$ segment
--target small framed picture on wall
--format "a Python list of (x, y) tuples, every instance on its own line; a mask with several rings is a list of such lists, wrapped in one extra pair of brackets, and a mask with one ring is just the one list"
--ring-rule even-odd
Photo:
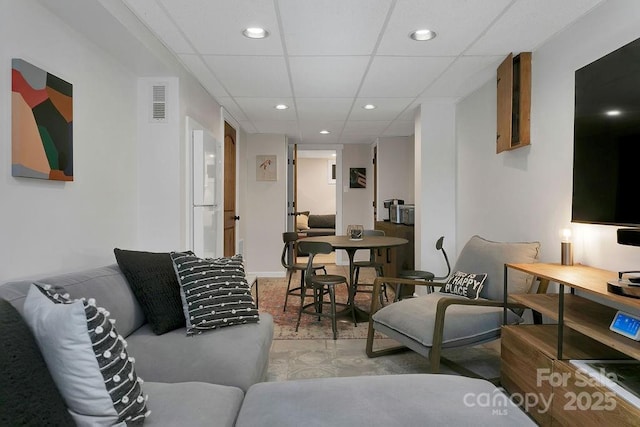
[(366, 168), (350, 168), (349, 180), (350, 188), (366, 188)]
[(256, 158), (256, 181), (277, 181), (277, 155), (257, 155)]

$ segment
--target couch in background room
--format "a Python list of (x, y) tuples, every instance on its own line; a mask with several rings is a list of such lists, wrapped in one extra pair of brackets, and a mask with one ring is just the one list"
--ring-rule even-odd
[(297, 217), (296, 227), (298, 232), (304, 233), (308, 236), (323, 236), (336, 235), (335, 224), (336, 214), (311, 214), (307, 211), (299, 214)]
[[(324, 236), (331, 236), (336, 234), (335, 225), (336, 214), (310, 214), (309, 210), (299, 214), (296, 221), (296, 231), (303, 234), (304, 237)], [(308, 254), (299, 250), (298, 249), (297, 256), (307, 256)]]

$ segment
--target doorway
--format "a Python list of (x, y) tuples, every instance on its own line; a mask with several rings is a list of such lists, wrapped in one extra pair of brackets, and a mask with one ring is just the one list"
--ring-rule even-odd
[[(296, 189), (296, 207), (297, 219), (301, 219), (298, 225), (306, 225), (312, 229), (314, 228), (313, 221), (326, 221), (327, 217), (333, 216), (333, 228), (336, 228), (335, 224), (337, 213), (337, 191), (336, 187), (337, 177), (337, 155), (336, 150), (303, 149), (298, 146), (296, 160), (296, 176), (294, 188)], [(335, 263), (335, 253), (323, 256), (317, 262), (326, 263)], [(300, 258), (297, 262), (306, 262), (306, 258)], [(306, 212), (307, 216), (303, 216)]]
[(331, 214), (336, 214), (336, 150), (307, 150), (298, 148), (297, 153), (297, 174), (296, 179), (297, 195), (296, 199), (297, 201), (296, 212), (302, 212), (308, 211), (314, 214), (322, 215)]
[(223, 253), (225, 257), (233, 256), (236, 252), (236, 223), (240, 218), (236, 214), (236, 130), (225, 121), (224, 126), (224, 242)]

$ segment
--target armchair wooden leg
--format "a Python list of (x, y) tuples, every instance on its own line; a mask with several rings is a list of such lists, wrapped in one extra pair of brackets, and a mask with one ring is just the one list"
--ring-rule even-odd
[(369, 322), (369, 328), (367, 336), (366, 349), (366, 353), (369, 358), (373, 358), (388, 355), (395, 354), (409, 350), (406, 346), (397, 346), (374, 351), (373, 348), (374, 337), (375, 331), (373, 327), (372, 321)]
[(436, 310), (432, 340), (432, 346), (429, 352), (429, 356), (431, 368), (431, 373), (439, 373), (441, 353), (441, 348), (443, 340), (444, 328), (445, 314), (446, 306), (441, 306), (440, 300)]
[(378, 309), (378, 300), (380, 293), (381, 284), (375, 284), (372, 293), (372, 300), (369, 321), (368, 329), (366, 346), (365, 350), (368, 357), (371, 358), (403, 352), (408, 350), (408, 348), (404, 346), (397, 346), (374, 351), (373, 346), (375, 331), (373, 324), (373, 315)]
[(483, 379), (488, 381), (492, 383), (497, 386), (500, 386), (500, 377), (488, 378), (482, 376), (477, 373), (472, 371), (456, 362), (449, 359), (441, 356), (440, 359), (441, 364), (446, 366), (458, 373), (466, 377), (472, 378)]
[(438, 347), (436, 347), (435, 346), (430, 349), (429, 354), (430, 365), (431, 373), (433, 374), (437, 374), (439, 373), (440, 363), (440, 356), (441, 350), (438, 345)]

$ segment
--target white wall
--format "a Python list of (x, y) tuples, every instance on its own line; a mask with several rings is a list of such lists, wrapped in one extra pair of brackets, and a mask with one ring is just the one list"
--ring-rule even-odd
[[(0, 0), (0, 31), (0, 91), (6, 95), (0, 105), (0, 191), (3, 207), (0, 211), (0, 280), (107, 264), (115, 262), (112, 250), (115, 246), (127, 247), (135, 244), (137, 223), (136, 77), (81, 35), (70, 28), (37, 2), (29, 0)], [(11, 177), (11, 113), (8, 95), (11, 91), (11, 58), (21, 58), (62, 78), (73, 84), (74, 124), (74, 182), (65, 183), (24, 178)]]
[[(373, 170), (371, 149), (371, 145), (357, 144), (345, 144), (342, 153), (342, 190), (341, 194), (342, 202), (342, 229), (336, 228), (336, 234), (346, 234), (347, 227), (351, 224), (357, 224), (362, 225), (366, 229), (373, 229), (374, 223), (372, 202), (373, 204)], [(349, 188), (349, 168), (366, 168), (367, 180), (367, 184), (366, 188)], [(337, 263), (345, 265), (348, 265), (348, 258), (343, 251), (338, 251), (337, 258)], [(368, 259), (369, 255), (367, 251), (357, 251), (355, 260), (364, 260)]]
[[(180, 128), (179, 95), (178, 79), (174, 77), (142, 78), (138, 81), (138, 223), (137, 231), (138, 239), (137, 249), (150, 251), (168, 251), (186, 248), (186, 241), (181, 241), (185, 229), (181, 227), (181, 220), (184, 204), (180, 202), (181, 186), (186, 184), (180, 174), (181, 143), (185, 130)], [(167, 122), (153, 122), (150, 118), (152, 85), (162, 85), (166, 86), (167, 114)]]
[[(286, 182), (287, 142), (285, 136), (268, 134), (246, 134), (246, 157), (240, 160), (240, 168), (246, 175), (246, 197), (244, 201), (246, 208), (244, 212), (240, 214), (241, 220), (244, 224), (245, 236), (244, 248), (247, 271), (262, 276), (283, 276), (284, 272), (280, 262), (281, 253), (283, 247), (282, 234), (286, 229)], [(256, 159), (256, 155), (277, 155), (277, 181), (256, 181)]]
[(297, 211), (309, 211), (313, 214), (336, 214), (336, 183), (329, 183), (328, 167), (329, 159), (323, 158), (304, 158), (298, 157), (297, 162)]
[(456, 206), (455, 109), (455, 105), (450, 102), (423, 103), (416, 115), (415, 160), (416, 218), (414, 229), (415, 233), (415, 259), (416, 269), (431, 271), (437, 275), (446, 274), (446, 264), (440, 252), (435, 249), (435, 243), (441, 236), (445, 236), (444, 243), (445, 250), (450, 254), (456, 254), (456, 233), (455, 218)]
[[(495, 105), (495, 83), (491, 81), (459, 103), (457, 110), (457, 142), (458, 152), (457, 199), (458, 203), (457, 226), (459, 248), (473, 234), (480, 234), (490, 239), (501, 240), (538, 240), (542, 243), (541, 260), (551, 262), (560, 262), (560, 245), (559, 230), (569, 224), (571, 216), (574, 90), (574, 71), (640, 36), (640, 29), (637, 18), (640, 14), (640, 2), (629, 0), (618, 0), (605, 3), (548, 42), (532, 54), (532, 78), (531, 146), (495, 155), (495, 126), (496, 118)], [(575, 261), (601, 268), (616, 270), (637, 268), (640, 249), (618, 245), (615, 234), (617, 226), (574, 225), (577, 243), (574, 257)]]
[(415, 203), (414, 180), (414, 166), (415, 162), (414, 155), (414, 136), (410, 137), (393, 137), (379, 138), (377, 144), (377, 154), (378, 188), (377, 205), (378, 220), (381, 220), (382, 216), (386, 209), (384, 207), (384, 200), (389, 199), (403, 199), (407, 205)]
[[(10, 102), (0, 102), (0, 136), (2, 151), (0, 166), (0, 192), (3, 198), (3, 208), (0, 212), (0, 238), (4, 244), (0, 250), (0, 280), (90, 267), (114, 263), (113, 247), (150, 250), (180, 249), (186, 245), (187, 186), (185, 117), (189, 114), (222, 139), (220, 106), (206, 92), (158, 42), (148, 38), (148, 32), (142, 25), (135, 37), (147, 38), (142, 44), (133, 43), (136, 52), (133, 58), (124, 49), (119, 56), (111, 47), (100, 31), (84, 25), (69, 2), (43, 5), (36, 0), (0, 0), (0, 36), (0, 80), (3, 92), (9, 95), (11, 88), (10, 58), (22, 58), (72, 83), (74, 100), (74, 182), (66, 183), (10, 177), (11, 147)], [(150, 131), (147, 111), (138, 102), (147, 102), (148, 96), (138, 96), (141, 85), (156, 80), (171, 82), (170, 123)], [(105, 18), (100, 24), (110, 24), (122, 40), (124, 30), (117, 21)], [(99, 17), (105, 12), (99, 4), (88, 8)], [(129, 19), (131, 14), (125, 7), (117, 19)], [(65, 14), (64, 21), (49, 9)], [(140, 75), (160, 75), (147, 80)]]

